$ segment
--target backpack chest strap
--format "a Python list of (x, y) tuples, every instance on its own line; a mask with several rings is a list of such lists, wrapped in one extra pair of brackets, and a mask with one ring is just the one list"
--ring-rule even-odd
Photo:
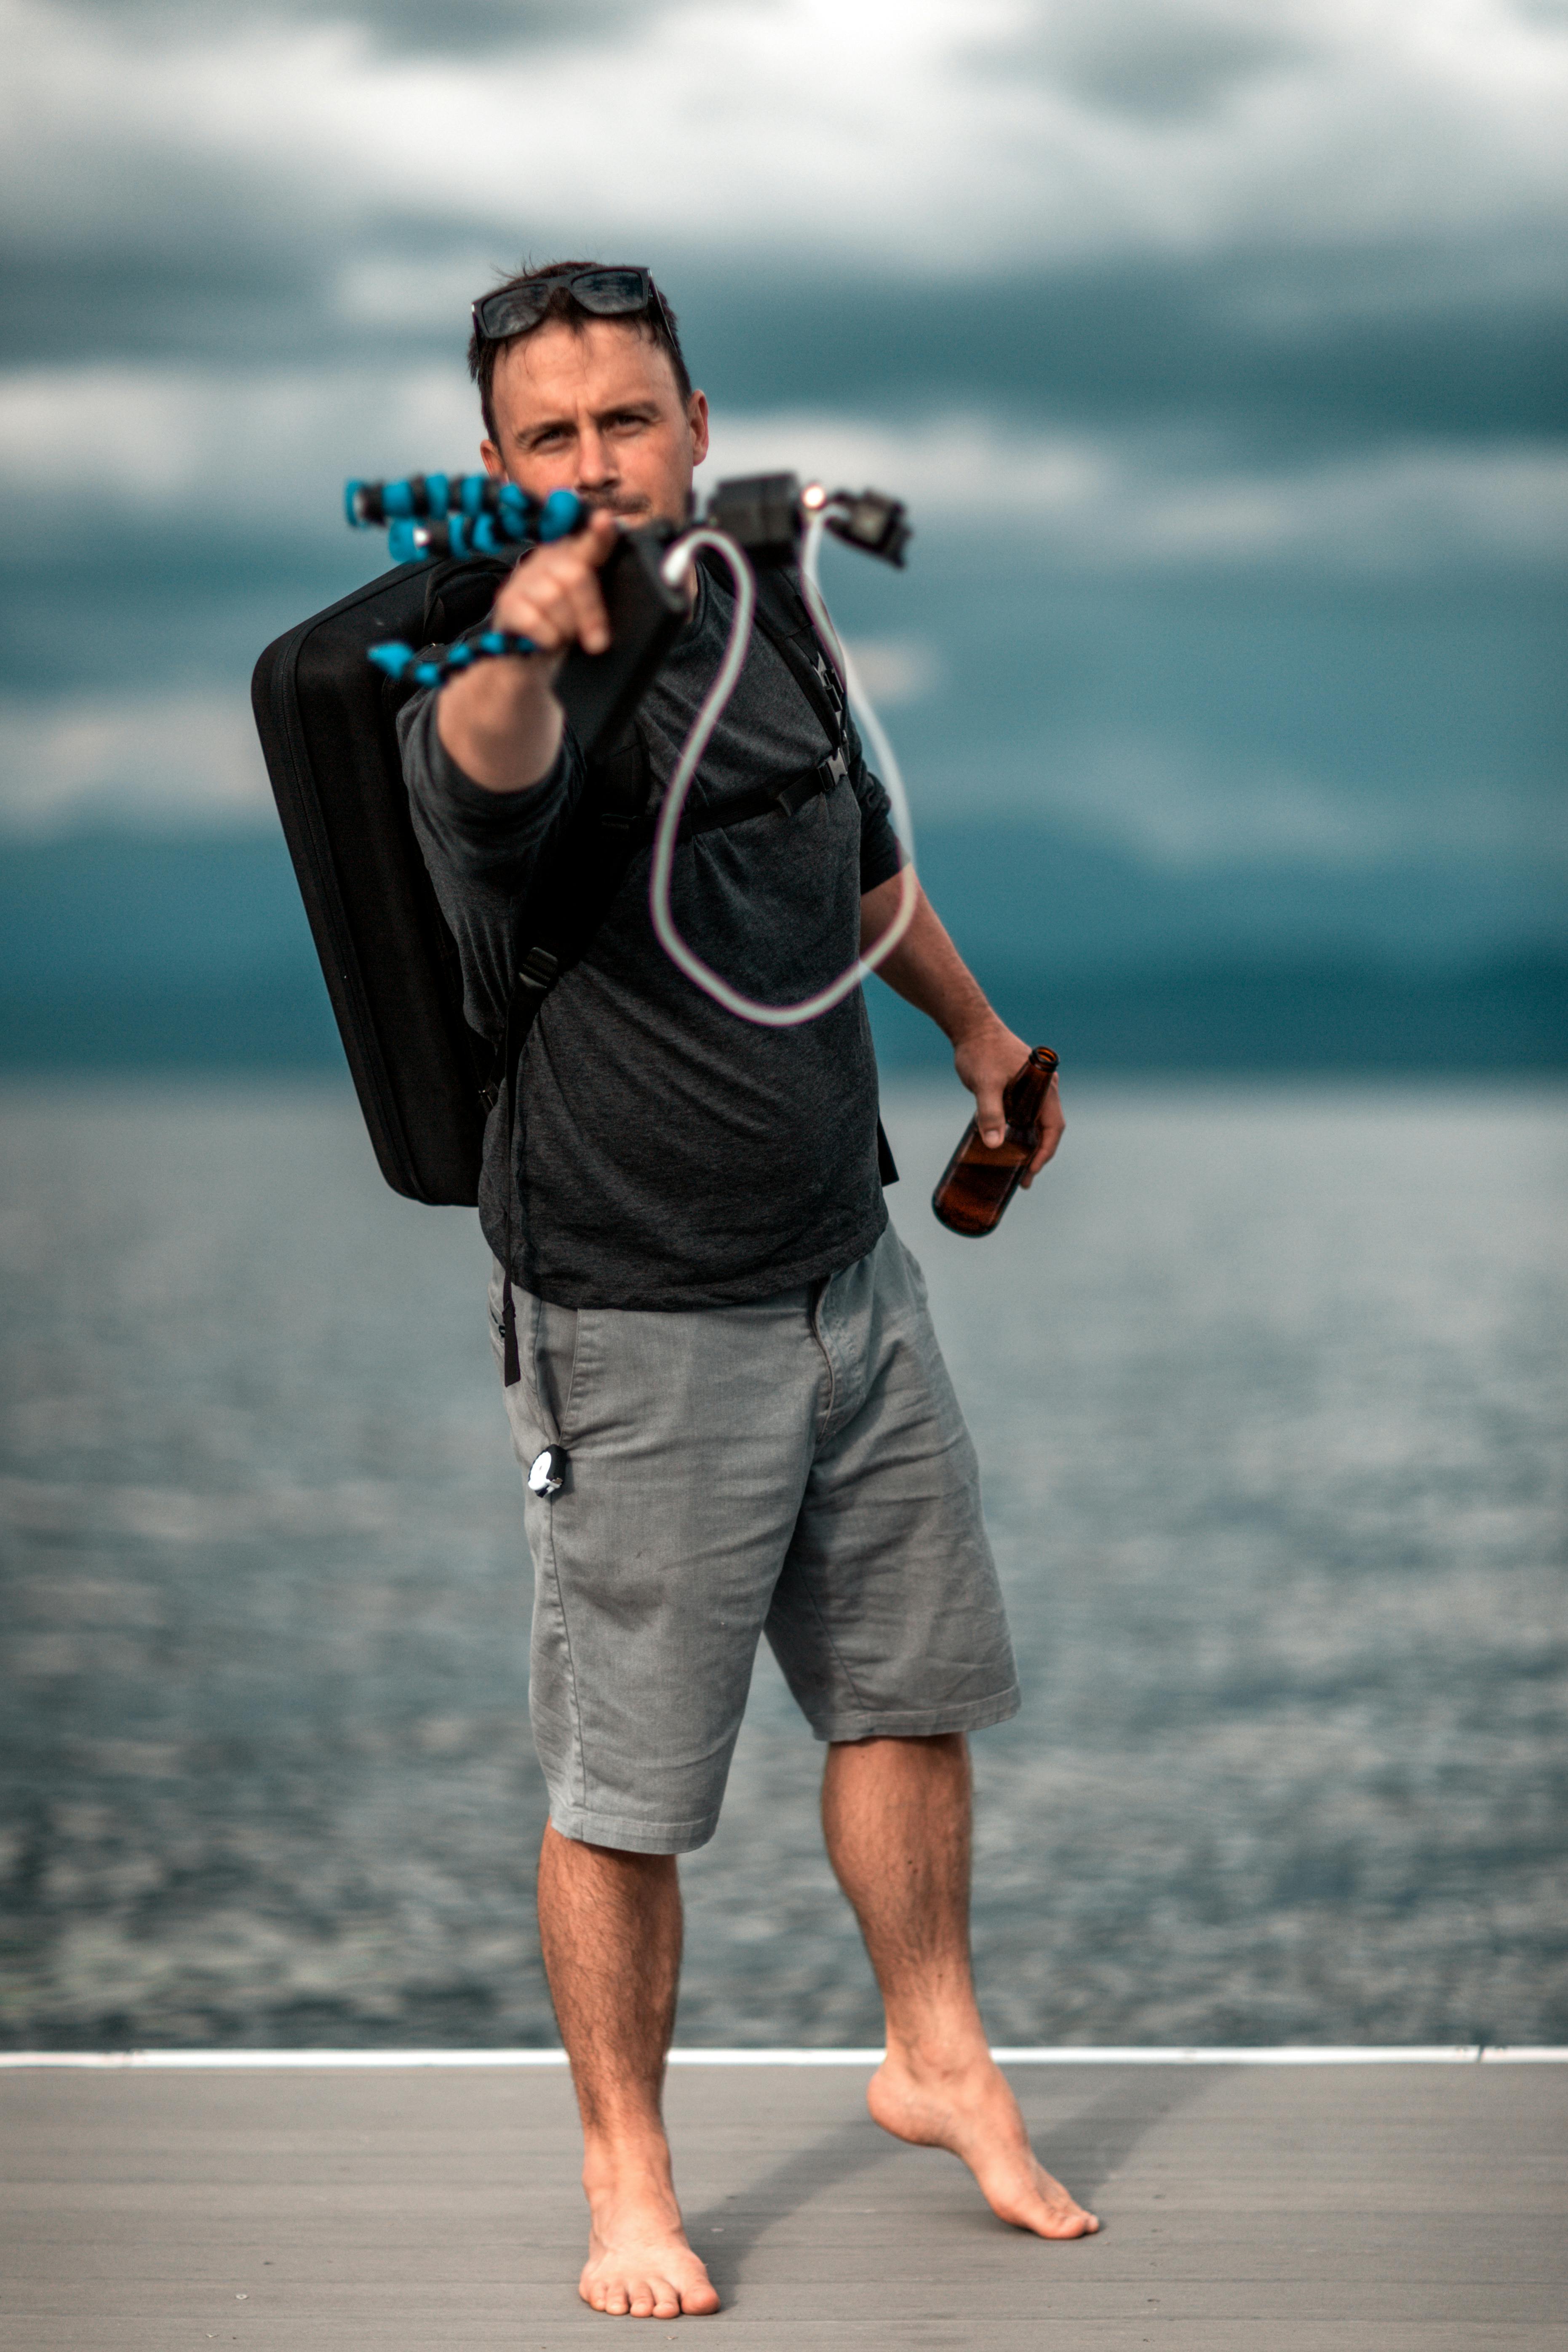
[[(773, 814), (794, 817), (818, 797), (826, 795), (848, 777), (848, 764), (842, 749), (835, 749), (811, 766), (796, 771), (781, 780), (725, 799), (721, 804), (685, 811), (677, 831), (678, 842), (710, 831), (730, 829), (757, 818)], [(653, 840), (658, 820), (656, 814), (641, 818), (633, 835), (639, 846)]]

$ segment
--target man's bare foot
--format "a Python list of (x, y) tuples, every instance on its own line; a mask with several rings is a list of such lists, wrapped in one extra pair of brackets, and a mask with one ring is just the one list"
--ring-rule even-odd
[(645, 2170), (634, 2176), (584, 2182), (591, 2211), (590, 2252), (579, 2281), (579, 2294), (595, 2309), (608, 2315), (661, 2318), (717, 2312), (721, 2301), (700, 2260), (689, 2246), (672, 2187)]
[(946, 2148), (967, 2164), (992, 2209), (1005, 2221), (1049, 2239), (1069, 2239), (1097, 2232), (1100, 2224), (1036, 2159), (1015, 2095), (988, 2053), (959, 2067), (923, 2067), (905, 2055), (889, 2053), (868, 2087), (868, 2105), (874, 2120), (892, 2134), (913, 2144)]

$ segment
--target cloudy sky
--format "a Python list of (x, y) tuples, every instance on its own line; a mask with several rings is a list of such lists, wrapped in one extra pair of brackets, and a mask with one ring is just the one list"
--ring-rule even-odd
[(30, 832), (104, 815), (174, 824), (258, 820), (265, 806), (243, 691), (260, 644), (374, 568), (338, 520), (342, 476), (465, 462), (477, 436), (461, 358), (467, 304), (496, 271), (570, 250), (653, 263), (680, 312), (694, 372), (715, 403), (718, 468), (790, 464), (904, 494), (920, 531), (906, 578), (842, 562), (834, 583), (906, 746), (918, 816), (1011, 811), (1173, 866), (1288, 859), (1347, 870), (1428, 858), (1544, 874), (1564, 860), (1558, 636), (1568, 523), (1563, 333), (1568, 226), (1568, 0), (658, 0), (220, 7), (205, 0), (3, 0), (5, 330), (0, 434), (8, 525), (0, 824)]

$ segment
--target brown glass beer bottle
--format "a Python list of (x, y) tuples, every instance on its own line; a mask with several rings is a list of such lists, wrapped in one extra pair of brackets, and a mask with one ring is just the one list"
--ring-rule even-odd
[(938, 1220), (955, 1233), (977, 1237), (994, 1231), (1039, 1143), (1041, 1112), (1058, 1059), (1053, 1049), (1043, 1046), (1033, 1048), (1026, 1062), (1006, 1087), (1003, 1098), (1006, 1125), (1002, 1142), (988, 1147), (980, 1137), (977, 1120), (972, 1119), (932, 1195), (932, 1210)]

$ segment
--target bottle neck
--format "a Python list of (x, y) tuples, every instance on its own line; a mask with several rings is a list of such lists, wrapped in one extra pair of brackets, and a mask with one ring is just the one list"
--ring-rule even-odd
[(1008, 1084), (1004, 1096), (1004, 1109), (1009, 1127), (1026, 1129), (1037, 1125), (1058, 1058), (1051, 1048), (1037, 1047), (1032, 1050), (1027, 1062)]

